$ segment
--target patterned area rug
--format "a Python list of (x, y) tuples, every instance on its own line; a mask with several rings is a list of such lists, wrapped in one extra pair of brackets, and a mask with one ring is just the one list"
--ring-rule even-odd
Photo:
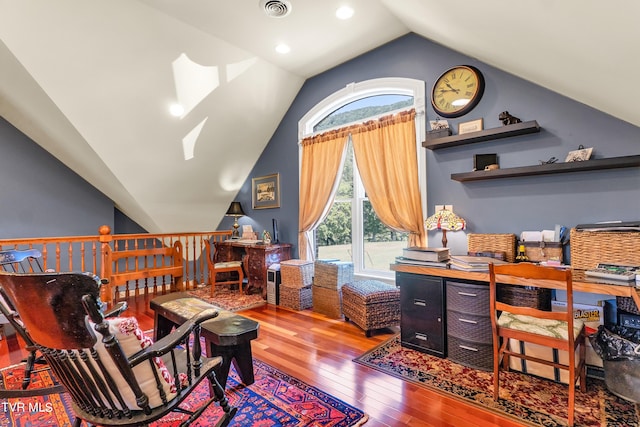
[[(255, 383), (249, 386), (242, 385), (232, 365), (226, 389), (227, 396), (231, 404), (239, 408), (230, 426), (256, 426), (263, 427), (292, 426), (299, 427), (347, 427), (362, 426), (369, 417), (361, 411), (322, 391), (290, 376), (267, 364), (254, 359)], [(66, 393), (41, 397), (0, 400), (0, 425), (4, 427), (33, 426), (72, 426), (74, 418), (69, 397)], [(4, 388), (19, 388), (22, 380), (23, 366), (19, 365), (0, 371), (0, 385)], [(214, 404), (209, 407), (193, 426), (210, 426), (215, 424), (221, 413), (221, 409)], [(183, 404), (184, 408), (196, 404), (208, 397), (208, 382), (204, 381)], [(176, 427), (186, 416), (179, 414), (172, 414), (153, 424), (154, 427)], [(40, 387), (54, 383), (50, 371), (42, 371), (35, 375), (33, 387)]]
[(246, 293), (241, 294), (236, 290), (230, 290), (227, 288), (217, 288), (213, 297), (210, 294), (210, 285), (205, 285), (194, 290), (186, 291), (190, 294), (198, 298), (223, 309), (230, 311), (239, 311), (252, 308), (266, 304), (266, 301), (258, 294), (247, 295)]
[[(536, 377), (515, 372), (505, 372), (500, 374), (501, 384), (499, 402), (493, 401), (493, 373), (472, 369), (447, 360), (402, 347), (399, 336), (395, 336), (353, 361), (394, 376), (420, 385), (528, 424), (539, 426), (567, 426), (567, 404), (568, 390), (567, 386)], [(607, 391), (603, 381), (595, 379), (587, 378), (587, 393), (576, 392), (575, 426), (639, 426), (640, 414), (640, 406), (617, 397)]]

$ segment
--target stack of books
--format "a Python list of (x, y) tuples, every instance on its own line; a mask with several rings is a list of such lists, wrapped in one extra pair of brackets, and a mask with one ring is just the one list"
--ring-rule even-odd
[(446, 268), (450, 257), (448, 248), (439, 248), (417, 247), (403, 248), (403, 256), (396, 257), (396, 262), (402, 264), (408, 264), (432, 267)]
[(457, 255), (451, 257), (449, 264), (450, 268), (455, 270), (468, 271), (484, 272), (488, 271), (488, 267), (489, 263), (498, 264), (506, 264), (506, 262), (495, 258), (483, 256), (473, 256)]

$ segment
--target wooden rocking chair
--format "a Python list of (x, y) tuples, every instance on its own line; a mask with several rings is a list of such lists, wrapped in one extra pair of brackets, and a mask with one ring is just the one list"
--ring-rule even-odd
[[(189, 415), (182, 425), (190, 425), (212, 402), (217, 402), (224, 411), (216, 426), (226, 426), (235, 415), (237, 409), (230, 406), (222, 388), (216, 378), (214, 369), (222, 362), (220, 357), (208, 359), (202, 357), (200, 338), (200, 323), (218, 316), (218, 312), (212, 309), (203, 311), (157, 342), (152, 343), (138, 327), (135, 318), (121, 318), (105, 319), (101, 311), (99, 296), (101, 281), (95, 276), (83, 273), (37, 273), (21, 274), (0, 272), (0, 284), (7, 298), (17, 310), (36, 347), (44, 356), (54, 374), (72, 398), (72, 408), (76, 415), (75, 426), (79, 427), (82, 420), (92, 425), (111, 426), (135, 426), (146, 425), (172, 412), (177, 412)], [(210, 382), (210, 397), (194, 409), (180, 407), (182, 403), (205, 377)]]

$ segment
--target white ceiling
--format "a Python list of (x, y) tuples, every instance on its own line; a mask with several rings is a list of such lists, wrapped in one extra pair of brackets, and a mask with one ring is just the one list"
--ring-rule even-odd
[[(640, 127), (640, 109), (629, 101), (640, 98), (640, 25), (640, 2), (619, 0), (600, 2), (589, 0), (532, 0), (516, 2), (498, 0), (442, 2), (427, 0), (289, 0), (292, 12), (284, 18), (268, 18), (257, 0), (0, 0), (0, 114), (117, 203), (120, 209), (152, 233), (214, 228), (239, 190), (305, 80), (410, 31)], [(344, 3), (356, 9), (351, 21), (338, 21), (334, 11)], [(168, 107), (178, 100), (186, 109), (181, 118), (168, 115)], [(288, 42), (292, 51), (285, 56), (274, 52), (278, 42)]]

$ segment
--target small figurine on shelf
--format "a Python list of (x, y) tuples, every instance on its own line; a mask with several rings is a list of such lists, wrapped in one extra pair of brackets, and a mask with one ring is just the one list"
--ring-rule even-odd
[(517, 262), (528, 262), (529, 260), (526, 254), (525, 246), (523, 242), (519, 242), (517, 254), (515, 258)]
[(499, 119), (502, 123), (504, 126), (519, 123), (523, 122), (519, 118), (512, 115), (507, 111), (504, 111), (499, 114)]
[(271, 242), (271, 235), (268, 231), (264, 230), (263, 233), (263, 240), (265, 244), (270, 244)]

